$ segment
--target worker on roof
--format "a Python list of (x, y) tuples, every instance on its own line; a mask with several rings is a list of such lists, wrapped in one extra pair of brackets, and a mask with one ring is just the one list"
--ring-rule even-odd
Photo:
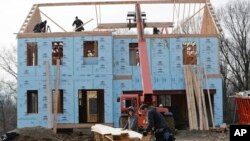
[(125, 124), (124, 129), (132, 130), (137, 132), (138, 130), (138, 118), (135, 112), (135, 110), (133, 106), (130, 106), (128, 109), (128, 119), (126, 125)]
[(72, 25), (74, 27), (76, 24), (75, 31), (77, 32), (84, 31), (83, 23), (82, 20), (78, 19), (77, 15), (75, 18), (75, 20)]
[(46, 31), (46, 27), (47, 21), (46, 20), (44, 21), (39, 23), (35, 25), (35, 26), (33, 30), (35, 33), (39, 33), (44, 32)]
[(159, 34), (160, 30), (159, 32), (159, 28), (158, 30), (155, 26), (153, 29), (153, 34)]
[(144, 116), (146, 116), (147, 121), (146, 121), (148, 124), (147, 131), (151, 131), (155, 133), (154, 134), (156, 139), (156, 141), (173, 141), (174, 139), (173, 135), (170, 130), (164, 117), (161, 113), (157, 111), (155, 107), (151, 106), (149, 106), (146, 104), (142, 104), (139, 108), (139, 112)]

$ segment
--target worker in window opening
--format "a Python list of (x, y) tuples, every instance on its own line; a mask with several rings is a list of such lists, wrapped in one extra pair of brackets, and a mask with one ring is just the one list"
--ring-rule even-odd
[(91, 50), (88, 50), (87, 56), (89, 57), (93, 57), (94, 56)]
[(75, 32), (79, 32), (84, 31), (83, 23), (82, 20), (78, 19), (77, 15), (75, 18), (75, 20), (72, 25), (74, 27), (76, 24), (75, 31)]
[(135, 110), (133, 106), (130, 106), (128, 109), (128, 119), (126, 124), (123, 129), (128, 129), (129, 130), (136, 131), (137, 133), (138, 129), (138, 118), (135, 112)]
[(139, 53), (138, 49), (136, 52), (136, 65), (139, 66), (140, 66)]
[(46, 20), (44, 21), (39, 23), (35, 25), (35, 26), (33, 30), (35, 33), (39, 33), (44, 32), (46, 31), (46, 27), (47, 21)]
[(160, 30), (159, 32), (159, 28), (158, 30), (155, 26), (153, 29), (153, 34), (159, 34)]
[(148, 126), (146, 130), (149, 131), (154, 132), (154, 133), (156, 140), (157, 141), (174, 141), (173, 134), (170, 132), (169, 127), (168, 127), (164, 117), (161, 113), (157, 111), (155, 107), (146, 105), (147, 104), (142, 104), (139, 108), (139, 112), (144, 116), (148, 119), (147, 120)]

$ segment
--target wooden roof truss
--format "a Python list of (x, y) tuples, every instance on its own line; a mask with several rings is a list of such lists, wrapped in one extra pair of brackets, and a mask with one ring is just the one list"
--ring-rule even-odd
[[(198, 34), (212, 34), (217, 35), (222, 31), (217, 19), (215, 13), (211, 4), (209, 0), (143, 0), (139, 1), (133, 0), (128, 0), (124, 1), (114, 1), (92, 2), (79, 2), (57, 3), (50, 3), (34, 4), (31, 9), (22, 26), (20, 30), (19, 29), (19, 34), (28, 33), (33, 33), (33, 28), (37, 23), (41, 22), (41, 14), (54, 23), (64, 32), (68, 32), (59, 25), (48, 16), (39, 9), (40, 7), (71, 6), (92, 5), (96, 6), (107, 5), (115, 5), (134, 4), (138, 3), (143, 4), (171, 4), (174, 6), (173, 11), (173, 21), (167, 22), (151, 22), (145, 23), (146, 27), (156, 27), (161, 28), (166, 30), (166, 34), (183, 34), (181, 31), (189, 22), (193, 20), (195, 16), (200, 15), (203, 11), (202, 21), (200, 25), (200, 29)], [(96, 10), (96, 14), (97, 24), (96, 29), (104, 31), (110, 31), (110, 29), (115, 29), (126, 28), (128, 27), (127, 23), (101, 23), (100, 17), (98, 22), (98, 13), (101, 17), (101, 12), (97, 13), (97, 8)], [(198, 10), (199, 11), (194, 11), (193, 15), (191, 15), (184, 19), (185, 9), (185, 5), (189, 5), (191, 4), (203, 4), (203, 7)], [(183, 20), (179, 20), (181, 10), (180, 9), (180, 5), (184, 6), (183, 15)], [(185, 33), (184, 34), (197, 34), (198, 33)], [(172, 32), (171, 32), (167, 29), (172, 29)], [(190, 6), (189, 9), (190, 12)]]

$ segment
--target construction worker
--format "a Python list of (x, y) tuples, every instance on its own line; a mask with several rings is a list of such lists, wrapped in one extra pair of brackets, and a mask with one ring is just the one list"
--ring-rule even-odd
[(91, 50), (88, 50), (88, 52), (87, 56), (89, 57), (93, 57), (94, 55)]
[(159, 28), (158, 30), (155, 26), (153, 29), (153, 34), (159, 34), (160, 30), (159, 32)]
[(130, 106), (128, 109), (128, 119), (126, 125), (125, 124), (124, 129), (132, 130), (137, 132), (138, 130), (138, 118), (135, 112), (135, 110), (133, 106)]
[(164, 117), (161, 113), (157, 111), (155, 107), (146, 105), (147, 104), (142, 104), (139, 108), (139, 112), (144, 116), (146, 116), (147, 121), (146, 121), (148, 124), (147, 131), (149, 131), (154, 132), (154, 133), (156, 140), (157, 141), (172, 141), (174, 140), (173, 135), (170, 131), (168, 127)]
[(76, 25), (75, 29), (75, 33), (76, 32), (84, 31), (83, 23), (82, 20), (78, 19), (77, 15), (75, 18), (75, 20), (72, 25), (72, 26)]
[(33, 30), (35, 33), (39, 33), (44, 32), (46, 31), (46, 27), (47, 21), (46, 20), (40, 23), (36, 24)]

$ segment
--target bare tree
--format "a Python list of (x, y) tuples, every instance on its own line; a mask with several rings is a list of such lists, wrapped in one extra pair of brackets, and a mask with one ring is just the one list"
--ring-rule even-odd
[(1, 78), (0, 83), (0, 134), (16, 128), (17, 117), (16, 102), (16, 97), (17, 71), (16, 51), (16, 47), (12, 47), (11, 50), (3, 49), (1, 50), (0, 59), (0, 69), (3, 77)]
[(226, 115), (231, 114), (229, 112), (234, 111), (234, 108), (232, 108), (233, 99), (228, 99), (228, 96), (233, 95), (238, 91), (249, 90), (250, 86), (250, 48), (249, 44), (250, 38), (249, 39), (250, 31), (250, 5), (249, 1), (245, 0), (238, 0), (236, 1), (230, 1), (225, 7), (221, 8), (218, 12), (218, 16), (221, 22), (223, 28), (223, 32), (220, 37), (221, 63), (221, 70), (224, 77), (224, 84), (223, 84), (225, 92), (224, 99), (225, 97), (227, 102), (224, 103), (224, 107), (230, 108), (229, 109), (225, 109)]
[(4, 49), (1, 50), (0, 59), (0, 69), (4, 71), (4, 76), (5, 76), (0, 82), (4, 84), (4, 86), (9, 87), (9, 89), (12, 91), (8, 94), (10, 94), (15, 97), (16, 93), (16, 89), (17, 75), (17, 60), (16, 56), (17, 52), (16, 47), (12, 46), (12, 48), (8, 49), (10, 50)]
[(5, 87), (4, 85), (0, 83), (0, 90), (1, 88), (0, 95), (0, 134), (16, 128), (16, 103), (15, 99), (13, 99), (12, 95), (9, 94), (12, 90), (9, 89), (9, 87)]

